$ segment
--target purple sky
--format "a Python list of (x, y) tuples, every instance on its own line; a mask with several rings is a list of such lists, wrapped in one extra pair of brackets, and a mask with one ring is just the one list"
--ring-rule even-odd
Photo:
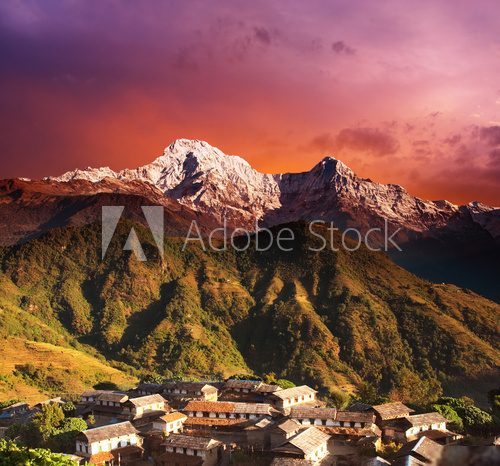
[(171, 140), (181, 137), (204, 139), (228, 153), (240, 154), (261, 171), (274, 172), (307, 170), (327, 154), (341, 159), (362, 176), (403, 185), (420, 197), (466, 202), (475, 199), (500, 206), (500, 3), (496, 1), (237, 1), (21, 1), (3, 0), (0, 4), (0, 147), (2, 151), (2, 177), (22, 176), (39, 177), (79, 167), (108, 165), (116, 169), (144, 164), (156, 157)]

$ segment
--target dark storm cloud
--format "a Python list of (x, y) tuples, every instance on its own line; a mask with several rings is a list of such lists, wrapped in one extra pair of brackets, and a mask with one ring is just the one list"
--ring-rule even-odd
[(500, 168), (500, 148), (496, 148), (496, 149), (491, 150), (488, 155), (489, 155), (489, 164), (490, 166)]
[(386, 133), (377, 128), (363, 127), (365, 128), (345, 128), (338, 133), (335, 139), (335, 145), (338, 150), (345, 149), (349, 149), (357, 151), (370, 153), (377, 156), (383, 156), (393, 154), (398, 150), (400, 146), (398, 140), (388, 133)]
[(484, 127), (480, 128), (479, 133), (481, 139), (491, 146), (495, 146), (500, 145), (500, 126), (491, 126), (489, 127)]
[(324, 133), (315, 137), (310, 141), (309, 145), (318, 151), (323, 152), (332, 150), (335, 144), (335, 140), (330, 133)]
[(255, 37), (258, 41), (267, 46), (271, 44), (271, 35), (269, 31), (266, 28), (262, 27), (255, 27), (254, 29)]
[[(330, 133), (326, 132), (317, 135), (309, 142), (309, 146), (318, 151), (323, 152), (348, 150), (370, 154), (379, 157), (396, 153), (400, 147), (399, 141), (392, 135), (377, 128), (362, 127), (360, 128), (344, 128), (334, 136)], [(426, 145), (427, 141), (417, 141), (417, 145)]]
[(448, 145), (452, 147), (454, 147), (458, 145), (461, 141), (462, 139), (462, 135), (457, 133), (452, 135), (451, 135), (446, 138), (445, 138), (444, 142)]
[(349, 55), (354, 55), (357, 51), (352, 47), (348, 45), (343, 41), (337, 41), (332, 44), (332, 48), (333, 52), (340, 55), (340, 54)]

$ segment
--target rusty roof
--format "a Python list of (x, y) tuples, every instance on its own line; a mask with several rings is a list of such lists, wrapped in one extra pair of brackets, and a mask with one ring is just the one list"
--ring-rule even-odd
[(251, 414), (268, 415), (270, 414), (271, 406), (265, 403), (252, 403), (237, 402), (233, 403), (234, 407), (234, 413), (241, 414)]
[(187, 417), (186, 415), (180, 412), (175, 411), (164, 415), (158, 418), (168, 423), (173, 422), (180, 420), (184, 420), (188, 418)]
[(229, 402), (209, 401), (189, 401), (183, 410), (183, 411), (196, 412), (217, 412), (234, 413), (234, 403)]

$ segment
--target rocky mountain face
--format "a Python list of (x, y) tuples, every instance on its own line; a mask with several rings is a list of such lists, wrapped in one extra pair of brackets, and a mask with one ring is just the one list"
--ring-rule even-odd
[[(500, 209), (474, 202), (460, 207), (444, 200), (428, 201), (412, 196), (401, 185), (381, 184), (359, 177), (341, 161), (327, 157), (307, 172), (271, 175), (257, 172), (241, 157), (228, 155), (202, 141), (180, 139), (168, 146), (162, 155), (151, 163), (138, 168), (115, 172), (108, 168), (76, 170), (57, 177), (50, 177), (35, 186), (25, 183), (22, 189), (43, 191), (44, 182), (64, 196), (63, 203), (71, 202), (66, 199), (68, 189), (73, 196), (86, 180), (85, 190), (97, 194), (112, 191), (117, 196), (133, 191), (134, 196), (146, 197), (156, 204), (163, 204), (171, 201), (183, 207), (199, 220), (200, 228), (221, 224), (225, 218), (229, 229), (241, 227), (254, 231), (256, 219), (261, 225), (270, 226), (297, 220), (333, 222), (339, 229), (356, 228), (364, 235), (369, 229), (380, 229), (369, 237), (373, 247), (385, 246), (385, 237), (391, 235), (401, 251), (388, 242), (389, 254), (394, 261), (420, 276), (439, 282), (452, 282), (471, 289), (500, 302), (500, 291), (496, 283), (497, 265), (500, 260)], [(3, 209), (18, 195), (4, 188)], [(7, 234), (3, 237), (22, 239), (24, 226), (19, 224), (15, 234)], [(16, 212), (24, 211), (26, 204), (15, 198)], [(7, 208), (8, 216), (11, 220), (6, 227), (9, 231), (13, 230), (11, 209)], [(126, 199), (116, 198), (115, 202), (130, 201)], [(51, 197), (47, 202), (52, 205), (55, 198)]]
[(401, 251), (388, 241), (389, 254), (394, 261), (420, 276), (439, 282), (451, 282), (474, 290), (500, 302), (500, 291), (496, 283), (497, 265), (500, 260), (500, 209), (474, 202), (461, 207), (446, 201), (426, 201), (413, 196), (400, 186), (379, 184), (359, 177), (341, 161), (327, 157), (307, 172), (271, 175), (257, 172), (243, 159), (237, 156), (228, 156), (203, 141), (180, 139), (169, 145), (162, 156), (142, 167), (116, 172), (107, 167), (72, 171), (59, 176), (37, 181), (22, 179), (0, 181), (0, 240), (2, 244), (14, 244), (37, 236), (53, 228), (68, 225), (83, 225), (100, 221), (102, 205), (126, 205), (125, 213), (131, 220), (144, 222), (141, 205), (164, 205), (167, 235), (186, 236), (192, 220), (196, 219), (201, 232), (207, 232), (221, 225), (225, 219), (229, 229), (244, 228), (254, 231), (257, 220), (260, 225), (271, 226), (300, 220), (333, 222), (339, 229), (356, 228), (364, 235), (369, 229), (380, 229), (370, 236), (370, 244), (375, 247), (385, 246), (385, 237), (391, 236)]
[(241, 157), (227, 155), (203, 141), (181, 139), (175, 141), (165, 149), (164, 154), (151, 163), (136, 169), (126, 169), (116, 173), (107, 167), (97, 169), (75, 170), (58, 177), (51, 177), (46, 180), (58, 182), (70, 182), (83, 179), (97, 183), (109, 178), (126, 183), (139, 181), (153, 185), (169, 197), (194, 210), (215, 217), (220, 223), (225, 217), (229, 226), (251, 228), (255, 226), (255, 219), (264, 224), (271, 225), (300, 220), (317, 220), (333, 221), (340, 227), (357, 227), (363, 231), (380, 225), (385, 218), (392, 225), (402, 229), (402, 235), (409, 237), (435, 235), (442, 228), (457, 228), (456, 218), (465, 224), (475, 223), (494, 237), (500, 236), (500, 210), (477, 203), (459, 207), (447, 201), (426, 201), (412, 196), (401, 186), (392, 184), (384, 185), (359, 177), (340, 161), (327, 156), (308, 172), (270, 175), (257, 172)]

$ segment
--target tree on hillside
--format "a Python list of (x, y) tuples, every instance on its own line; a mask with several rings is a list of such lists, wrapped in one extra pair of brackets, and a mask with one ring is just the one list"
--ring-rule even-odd
[(6, 436), (10, 439), (14, 439), (26, 446), (35, 448), (42, 447), (46, 447), (56, 451), (70, 453), (74, 451), (76, 437), (78, 433), (88, 428), (87, 424), (83, 419), (72, 417), (65, 417), (63, 410), (59, 404), (47, 404), (42, 406), (41, 411), (34, 415), (32, 421), (26, 424), (15, 424), (8, 429)]
[(449, 406), (455, 410), (458, 415), (462, 420), (464, 428), (467, 432), (485, 434), (489, 432), (493, 425), (493, 419), (490, 414), (475, 406), (470, 398), (466, 397), (459, 398), (447, 397), (441, 397), (436, 404)]
[(494, 389), (488, 392), (488, 400), (490, 404), (492, 412), (493, 415), (496, 423), (500, 425), (500, 388), (496, 389)]
[(283, 389), (285, 389), (292, 388), (296, 386), (294, 383), (286, 379), (277, 379), (275, 383)]
[(55, 429), (52, 435), (45, 444), (51, 449), (55, 451), (69, 453), (74, 451), (75, 447), (76, 436), (82, 431), (87, 429), (87, 424), (83, 419), (71, 417), (65, 419), (57, 429)]
[(456, 431), (462, 431), (464, 426), (463, 427), (463, 422), (461, 418), (455, 410), (451, 406), (442, 404), (434, 404), (430, 406), (431, 410), (439, 413), (445, 417), (445, 418), (451, 422), (450, 429)]
[(389, 398), (395, 401), (400, 401), (408, 403), (412, 403), (417, 405), (424, 406), (437, 400), (442, 393), (442, 388), (439, 382), (434, 379), (424, 379), (420, 377), (414, 372), (407, 368), (403, 368), (396, 374), (393, 387), (389, 394)]
[(41, 406), (41, 411), (35, 414), (33, 417), (32, 423), (43, 445), (54, 433), (63, 421), (65, 417), (64, 413), (59, 404), (46, 404)]

